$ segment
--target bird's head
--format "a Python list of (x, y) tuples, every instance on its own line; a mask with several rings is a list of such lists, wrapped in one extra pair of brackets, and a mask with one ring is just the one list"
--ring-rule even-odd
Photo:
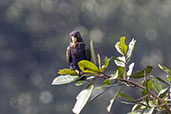
[(83, 41), (80, 33), (78, 30), (74, 30), (76, 31), (72, 31), (70, 34), (71, 42), (75, 43), (78, 42), (82, 42)]

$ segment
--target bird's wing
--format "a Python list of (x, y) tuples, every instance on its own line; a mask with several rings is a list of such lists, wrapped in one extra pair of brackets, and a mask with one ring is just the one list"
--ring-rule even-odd
[(69, 65), (70, 62), (71, 55), (70, 52), (70, 46), (68, 46), (66, 52), (66, 58)]
[(86, 56), (89, 61), (91, 61), (91, 52), (89, 48), (86, 48)]

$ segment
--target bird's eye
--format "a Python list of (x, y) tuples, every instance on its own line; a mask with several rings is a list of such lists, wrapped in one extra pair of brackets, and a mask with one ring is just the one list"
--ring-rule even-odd
[(80, 33), (78, 31), (75, 36), (78, 37), (80, 36)]

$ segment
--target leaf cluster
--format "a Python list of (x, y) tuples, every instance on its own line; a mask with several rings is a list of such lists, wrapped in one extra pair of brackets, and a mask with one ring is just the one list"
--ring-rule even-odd
[[(66, 69), (62, 69), (58, 71), (59, 76), (58, 76), (53, 80), (52, 85), (56, 85), (67, 84), (75, 81), (75, 86), (79, 86), (87, 84), (86, 88), (82, 90), (76, 98), (77, 100), (75, 105), (73, 109), (73, 113), (79, 114), (89, 100), (95, 99), (101, 95), (106, 92), (105, 90), (115, 87), (120, 87), (121, 89), (117, 91), (111, 99), (106, 109), (110, 112), (113, 104), (117, 98), (123, 103), (134, 105), (131, 112), (128, 112), (128, 114), (151, 114), (158, 111), (162, 111), (167, 113), (171, 113), (171, 110), (169, 102), (171, 99), (170, 91), (171, 81), (171, 70), (165, 67), (166, 66), (159, 65), (160, 69), (167, 73), (166, 80), (162, 78), (156, 76), (150, 75), (152, 70), (152, 66), (148, 66), (142, 70), (132, 73), (135, 63), (130, 63), (131, 58), (133, 54), (133, 51), (135, 46), (136, 40), (132, 39), (130, 43), (126, 46), (125, 41), (126, 37), (123, 36), (115, 45), (116, 50), (120, 53), (120, 57), (111, 56), (113, 57), (105, 57), (102, 61), (100, 55), (100, 54), (95, 55), (94, 49), (92, 40), (90, 42), (92, 59), (93, 63), (87, 60), (83, 60), (78, 63), (78, 65), (82, 72), (77, 72), (74, 70)], [(141, 91), (141, 97), (137, 99), (134, 98), (125, 94), (124, 90), (131, 87)], [(114, 61), (116, 67), (111, 74), (107, 74), (106, 71), (109, 65), (109, 61)], [(100, 85), (95, 87), (94, 81), (98, 78), (103, 78), (104, 80)], [(92, 98), (90, 98), (93, 91), (99, 90), (98, 89), (104, 90), (100, 93), (99, 93)], [(142, 83), (137, 83), (138, 78), (142, 80)], [(86, 80), (80, 80), (82, 77), (86, 77)], [(95, 61), (97, 57), (97, 62)], [(95, 64), (98, 63), (98, 65)]]

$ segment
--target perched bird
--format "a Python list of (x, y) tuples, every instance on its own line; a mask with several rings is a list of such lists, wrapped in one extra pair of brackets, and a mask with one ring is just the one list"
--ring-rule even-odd
[(70, 69), (75, 70), (80, 72), (81, 71), (78, 65), (78, 62), (82, 60), (89, 60), (90, 62), (91, 58), (91, 54), (89, 48), (86, 48), (85, 44), (84, 43), (81, 35), (79, 31), (75, 30), (76, 31), (72, 31), (70, 34), (70, 37), (71, 41), (68, 47), (67, 48), (66, 52), (66, 56), (69, 66)]

